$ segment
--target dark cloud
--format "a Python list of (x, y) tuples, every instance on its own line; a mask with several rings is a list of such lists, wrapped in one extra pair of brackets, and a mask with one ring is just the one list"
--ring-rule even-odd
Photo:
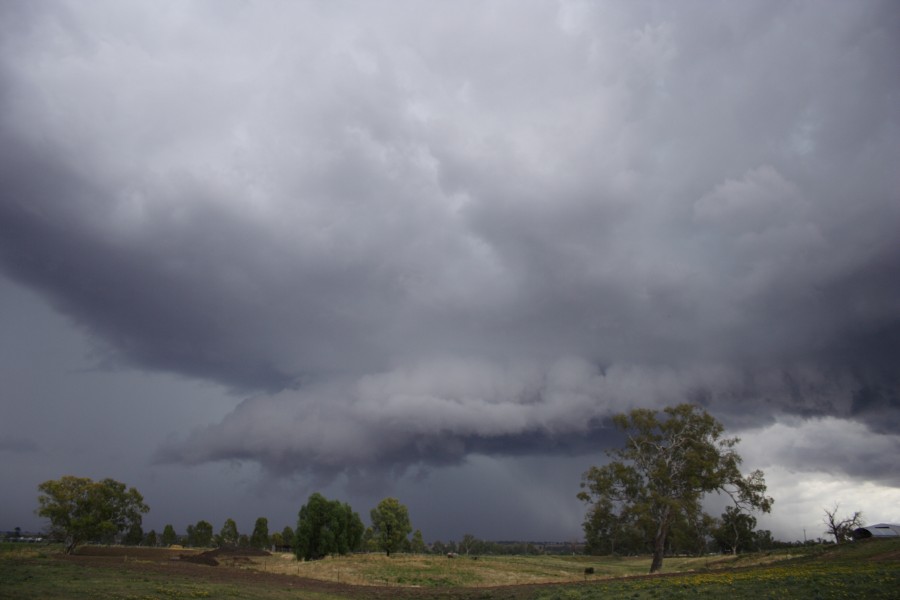
[[(159, 11), (147, 5), (40, 3), (3, 6), (0, 82), (0, 269), (44, 296), (102, 346), (102, 361), (216, 381), (250, 397), (225, 418), (161, 445), (159, 461), (188, 464), (235, 460), (257, 461), (272, 473), (329, 475), (463, 464), (470, 456), (573, 456), (596, 451), (613, 441), (604, 425), (610, 414), (638, 406), (697, 400), (736, 429), (770, 425), (787, 415), (855, 420), (887, 436), (900, 424), (896, 356), (900, 355), (900, 185), (894, 164), (900, 152), (899, 12), (893, 2), (759, 3), (713, 7), (697, 3), (461, 3), (452, 12), (411, 2), (393, 12), (358, 3), (281, 7), (252, 4), (174, 3)], [(846, 472), (874, 476), (862, 460)]]
[(17, 454), (38, 452), (40, 449), (39, 445), (33, 440), (28, 438), (9, 436), (0, 437), (0, 452), (5, 452)]

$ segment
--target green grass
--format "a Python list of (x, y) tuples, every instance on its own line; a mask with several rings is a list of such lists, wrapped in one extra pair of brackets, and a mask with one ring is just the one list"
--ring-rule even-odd
[(262, 586), (253, 584), (220, 583), (189, 577), (150, 572), (137, 573), (124, 571), (111, 567), (89, 567), (60, 560), (53, 555), (62, 552), (59, 548), (38, 547), (21, 544), (0, 544), (0, 600), (33, 600), (38, 598), (48, 600), (187, 600), (207, 598), (218, 599), (282, 600), (340, 600), (346, 597), (303, 591), (269, 585)]
[[(816, 547), (806, 550), (805, 555), (771, 564), (751, 567), (655, 577), (644, 577), (634, 581), (616, 580), (587, 586), (549, 589), (537, 595), (535, 600), (601, 600), (622, 599), (637, 600), (695, 598), (704, 599), (752, 600), (781, 599), (842, 600), (858, 598), (893, 600), (900, 597), (900, 540), (878, 540), (869, 542), (859, 542), (838, 547)], [(764, 555), (748, 555), (749, 561)]]
[[(548, 600), (646, 600), (690, 598), (731, 600), (897, 598), (900, 587), (900, 540), (881, 540), (834, 547), (819, 547), (739, 556), (666, 559), (666, 575), (646, 577), (649, 559), (571, 556), (457, 558), (396, 556), (389, 559), (371, 554), (302, 564), (277, 555), (254, 567), (277, 573), (274, 565), (283, 565), (289, 573), (356, 584), (356, 578), (369, 585), (326, 593), (291, 586), (282, 579), (263, 581), (230, 581), (228, 567), (200, 568), (196, 576), (189, 573), (165, 573), (165, 569), (127, 570), (108, 560), (70, 562), (59, 558), (55, 547), (0, 544), (0, 599), (184, 600), (198, 598), (245, 598), (251, 600), (326, 600), (401, 596), (405, 598)], [(583, 570), (594, 566), (595, 574), (585, 583)], [(543, 585), (519, 586), (515, 583), (539, 583)], [(391, 586), (387, 591), (371, 585)], [(129, 552), (129, 561), (139, 559)]]

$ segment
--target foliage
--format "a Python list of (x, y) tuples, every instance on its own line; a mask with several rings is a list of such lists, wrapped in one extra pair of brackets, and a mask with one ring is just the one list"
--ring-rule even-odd
[(174, 528), (171, 524), (166, 524), (162, 533), (161, 537), (161, 541), (162, 545), (166, 546), (170, 546), (177, 543), (177, 535)]
[(255, 523), (254, 528), (249, 540), (249, 543), (252, 548), (263, 549), (269, 546), (268, 520), (264, 517), (259, 517)]
[(109, 541), (117, 534), (124, 532), (141, 523), (141, 515), (149, 511), (140, 493), (134, 488), (127, 489), (125, 484), (109, 478), (96, 482), (88, 478), (65, 476), (57, 480), (48, 480), (39, 485), (38, 515), (50, 519), (50, 534), (64, 541), (66, 554), (71, 553), (80, 544), (91, 541)]
[(298, 559), (311, 560), (319, 559), (329, 555), (343, 555), (360, 548), (364, 527), (358, 513), (354, 512), (350, 505), (336, 500), (331, 501), (318, 493), (313, 493), (299, 511), (297, 528), (294, 538), (294, 552)]
[(407, 508), (395, 498), (384, 498), (370, 514), (374, 536), (380, 548), (385, 551), (389, 557), (392, 552), (402, 548), (403, 543), (412, 530)]
[(232, 518), (227, 518), (223, 526), (219, 533), (217, 542), (219, 546), (237, 546), (239, 539), (239, 535), (236, 523)]
[(412, 552), (416, 554), (424, 554), (427, 550), (423, 537), (422, 531), (417, 529), (413, 534), (410, 546)]
[(124, 539), (124, 544), (134, 546), (141, 545), (144, 539), (144, 533), (140, 523), (133, 523), (129, 528)]
[(282, 531), (282, 542), (286, 548), (287, 547), (293, 548), (295, 544), (295, 533), (293, 529), (286, 525)]
[(839, 504), (835, 504), (832, 510), (824, 509), (825, 515), (823, 521), (827, 528), (826, 535), (832, 535), (835, 539), (835, 543), (839, 544), (851, 540), (853, 531), (858, 528), (864, 526), (864, 520), (860, 511), (854, 512), (852, 516), (840, 518), (837, 515)]
[(742, 549), (747, 549), (752, 543), (754, 539), (754, 530), (757, 520), (752, 516), (730, 505), (723, 514), (719, 526), (715, 528), (713, 535), (721, 551), (736, 554)]
[(737, 509), (769, 511), (773, 500), (765, 495), (766, 488), (762, 471), (755, 471), (745, 478), (740, 472), (741, 457), (733, 450), (739, 439), (722, 437), (724, 427), (705, 411), (694, 405), (683, 404), (662, 410), (665, 416), (661, 420), (655, 410), (639, 409), (613, 417), (614, 424), (627, 435), (624, 448), (608, 452), (615, 460), (601, 467), (592, 467), (583, 477), (579, 498), (591, 504), (585, 524), (585, 535), (594, 548), (608, 535), (613, 539), (644, 540), (652, 553), (651, 573), (661, 569), (669, 534), (679, 519), (691, 520), (702, 514), (701, 501), (708, 492), (728, 493)]
[(156, 531), (151, 529), (145, 536), (144, 545), (149, 547), (153, 547), (157, 546), (158, 542), (158, 537)]
[(200, 520), (194, 525), (187, 525), (187, 544), (192, 547), (208, 547), (212, 545), (214, 533), (212, 524), (204, 520)]

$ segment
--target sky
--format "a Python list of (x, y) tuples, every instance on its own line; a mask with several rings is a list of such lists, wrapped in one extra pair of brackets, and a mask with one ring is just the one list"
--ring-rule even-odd
[(241, 0), (94, 2), (0, 2), (0, 481), (0, 530), (42, 528), (35, 514), (38, 483), (65, 475), (117, 479), (137, 488), (150, 506), (144, 530), (235, 518), (242, 533), (265, 515), (272, 530), (295, 524), (298, 509), (315, 490), (349, 503), (364, 517), (385, 496), (399, 497), (426, 539), (578, 540), (586, 506), (576, 498), (582, 473), (622, 442), (609, 417), (627, 410), (696, 402), (738, 436), (745, 468), (763, 470), (775, 505), (758, 523), (785, 541), (824, 536), (823, 508), (862, 512), (867, 522), (900, 522), (900, 65), (900, 5), (891, 1), (625, 2), (523, 1), (250, 2)]

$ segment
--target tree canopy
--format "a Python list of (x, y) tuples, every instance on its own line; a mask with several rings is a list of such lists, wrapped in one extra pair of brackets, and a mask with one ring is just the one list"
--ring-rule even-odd
[(374, 537), (379, 547), (385, 551), (389, 557), (392, 552), (401, 548), (408, 535), (412, 532), (412, 528), (409, 517), (407, 507), (399, 502), (396, 498), (384, 498), (370, 514)]
[(161, 535), (161, 543), (165, 546), (170, 546), (176, 544), (178, 540), (178, 538), (173, 526), (170, 524), (166, 524), (163, 531)]
[(298, 559), (311, 560), (322, 558), (328, 555), (346, 554), (360, 548), (364, 527), (359, 515), (347, 504), (336, 500), (330, 501), (317, 492), (309, 497), (307, 504), (303, 505), (299, 511), (297, 528), (294, 537), (294, 552)]
[(734, 449), (740, 439), (722, 437), (724, 427), (703, 409), (690, 403), (664, 409), (662, 419), (656, 410), (638, 409), (613, 417), (613, 422), (626, 436), (625, 447), (607, 452), (614, 459), (606, 465), (591, 468), (583, 476), (579, 497), (591, 505), (585, 523), (585, 532), (588, 539), (608, 538), (614, 544), (617, 537), (631, 536), (644, 540), (653, 554), (650, 573), (658, 571), (662, 566), (668, 536), (674, 525), (681, 523), (688, 528), (702, 516), (701, 501), (707, 493), (716, 492), (728, 494), (736, 509), (769, 511), (774, 500), (765, 495), (766, 487), (762, 471), (755, 471), (744, 478), (740, 471), (741, 458)]
[(212, 524), (204, 520), (200, 520), (194, 525), (187, 525), (187, 545), (194, 547), (209, 547), (212, 543), (214, 535), (214, 530)]
[(71, 476), (64, 476), (57, 480), (48, 480), (38, 486), (39, 491), (37, 515), (49, 519), (51, 534), (63, 540), (66, 554), (72, 553), (77, 546), (86, 542), (110, 540), (116, 535), (141, 525), (142, 515), (150, 510), (135, 487), (126, 489), (125, 484), (109, 478), (96, 482), (90, 479)]
[(239, 536), (238, 529), (236, 523), (233, 518), (228, 518), (224, 523), (222, 528), (219, 533), (217, 542), (219, 546), (238, 546)]
[(268, 525), (268, 520), (264, 517), (259, 517), (255, 523), (254, 528), (249, 540), (250, 546), (257, 549), (263, 549), (269, 546), (270, 544)]

